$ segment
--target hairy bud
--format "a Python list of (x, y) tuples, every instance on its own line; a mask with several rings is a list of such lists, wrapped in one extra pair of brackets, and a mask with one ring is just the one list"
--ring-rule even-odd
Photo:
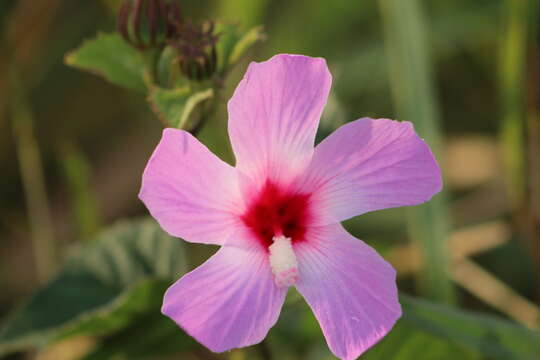
[(218, 40), (218, 35), (214, 33), (214, 22), (206, 22), (200, 25), (196, 25), (190, 22), (178, 22), (174, 24), (175, 29), (173, 37), (168, 43), (177, 50), (178, 56), (178, 60), (182, 73), (190, 79), (199, 80), (207, 79), (213, 75), (217, 66), (217, 56), (215, 46)]
[(118, 15), (117, 26), (119, 32), (125, 40), (133, 46), (141, 50), (160, 47), (164, 46), (168, 37), (173, 33), (174, 29), (173, 23), (179, 21), (180, 17), (180, 12), (178, 3), (164, 0), (125, 0), (122, 4)]

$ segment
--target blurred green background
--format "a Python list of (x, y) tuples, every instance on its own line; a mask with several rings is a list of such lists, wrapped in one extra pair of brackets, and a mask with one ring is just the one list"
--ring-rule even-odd
[[(443, 327), (402, 324), (391, 336), (366, 354), (367, 359), (447, 359), (463, 358), (540, 359), (539, 345), (525, 349), (518, 338), (540, 339), (534, 329), (540, 328), (540, 55), (538, 29), (539, 3), (535, 0), (372, 1), (278, 0), (181, 1), (182, 15), (196, 22), (209, 19), (238, 24), (247, 29), (262, 24), (267, 38), (253, 47), (225, 81), (218, 110), (201, 131), (198, 138), (226, 161), (233, 162), (226, 131), (226, 103), (250, 61), (262, 61), (278, 53), (297, 53), (326, 58), (333, 75), (333, 89), (322, 119), (318, 139), (323, 138), (340, 125), (363, 116), (408, 119), (435, 150), (444, 173), (446, 191), (429, 204), (412, 209), (392, 209), (365, 215), (345, 222), (350, 231), (376, 248), (398, 269), (400, 291), (432, 302), (413, 300), (406, 306), (413, 313), (431, 309), (451, 316)], [(114, 85), (97, 76), (65, 65), (65, 55), (99, 32), (114, 32), (119, 1), (23, 0), (1, 0), (0, 13), (0, 320), (5, 319), (58, 270), (65, 258), (102, 229), (124, 218), (137, 218), (148, 214), (137, 197), (143, 168), (160, 137), (162, 126), (146, 102), (145, 96)], [(105, 332), (87, 331), (51, 344), (51, 337), (27, 338), (12, 349), (23, 352), (6, 354), (8, 359), (151, 358), (158, 355), (173, 359), (332, 359), (309, 308), (292, 292), (277, 325), (262, 345), (221, 355), (212, 354), (168, 324), (155, 331), (141, 332), (140, 325), (161, 321), (161, 317), (139, 318)], [(186, 269), (196, 267), (215, 250), (211, 246), (184, 245)], [(494, 328), (504, 325), (511, 337), (488, 337), (467, 327), (485, 322)], [(461, 318), (461, 309), (472, 312), (481, 313), (480, 318)], [(147, 349), (169, 349), (165, 355)]]

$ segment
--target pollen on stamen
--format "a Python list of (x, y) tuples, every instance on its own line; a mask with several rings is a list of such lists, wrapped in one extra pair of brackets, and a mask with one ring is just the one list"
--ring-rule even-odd
[(296, 257), (292, 246), (291, 239), (282, 235), (273, 237), (273, 242), (269, 247), (269, 260), (276, 285), (279, 287), (287, 287), (295, 284), (299, 277)]

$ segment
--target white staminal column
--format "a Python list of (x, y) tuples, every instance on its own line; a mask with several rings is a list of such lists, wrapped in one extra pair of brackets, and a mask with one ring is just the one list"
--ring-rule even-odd
[(273, 237), (273, 244), (269, 246), (269, 260), (273, 275), (274, 273), (275, 282), (278, 287), (287, 287), (292, 285), (299, 279), (297, 261), (292, 245), (291, 239), (282, 235)]

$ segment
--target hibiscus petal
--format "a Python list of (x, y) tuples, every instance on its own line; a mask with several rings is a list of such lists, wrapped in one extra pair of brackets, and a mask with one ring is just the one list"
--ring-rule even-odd
[(331, 84), (331, 77), (324, 59), (295, 55), (276, 55), (267, 61), (259, 63), (251, 63), (244, 78), (238, 86), (228, 104), (229, 118), (229, 134), (237, 162), (237, 168), (257, 183), (262, 184), (267, 177), (276, 181), (286, 182), (303, 170), (312, 156), (315, 136), (321, 114), (327, 99)]
[(419, 204), (428, 200), (441, 189), (442, 183), (440, 170), (428, 146), (415, 132), (411, 123), (394, 121), (387, 119), (377, 119), (364, 118), (341, 126), (317, 146), (311, 163), (299, 185), (300, 190), (314, 193), (312, 197), (317, 213), (314, 218), (319, 225), (332, 224), (363, 213), (381, 209)]
[(321, 327), (331, 351), (340, 359), (355, 359), (387, 334), (401, 315), (401, 309), (398, 300), (394, 269), (371, 248), (360, 240), (354, 238), (343, 229), (340, 224), (310, 229), (309, 239), (295, 245), (299, 269), (299, 279), (296, 285), (312, 309)]
[(235, 348), (248, 346), (261, 342), (271, 327), (276, 323), (286, 295), (286, 289), (277, 287), (274, 282), (266, 252), (254, 247), (246, 248), (224, 246), (218, 252), (202, 265), (184, 276), (168, 289), (165, 295), (162, 312), (171, 318), (190, 335), (214, 352), (221, 352)]
[(188, 132), (174, 129), (165, 129), (161, 140), (149, 161), (143, 175), (139, 197), (145, 204), (152, 215), (169, 234), (191, 242), (221, 244), (235, 231), (239, 221), (235, 213), (240, 213), (244, 210), (240, 195), (236, 170), (218, 158)]

